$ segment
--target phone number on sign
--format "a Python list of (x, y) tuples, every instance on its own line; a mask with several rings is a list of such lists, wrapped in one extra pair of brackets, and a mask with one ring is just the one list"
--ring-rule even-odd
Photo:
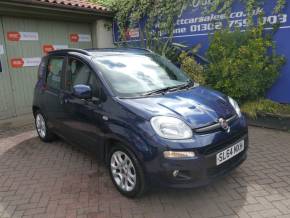
[[(190, 28), (190, 32), (197, 32), (210, 31), (219, 30), (223, 28), (223, 22), (219, 21), (220, 22), (201, 24), (191, 25)], [(286, 15), (288, 14), (278, 14), (280, 15), (276, 15), (265, 17), (262, 18), (262, 23), (265, 24), (275, 25), (276, 24), (283, 24), (287, 23), (288, 16)], [(239, 28), (246, 27), (250, 24), (249, 23), (248, 19), (242, 19), (238, 20), (231, 20), (227, 23), (229, 23), (229, 28)]]
[[(265, 17), (262, 18), (262, 24), (268, 24), (272, 25), (279, 24), (283, 24), (287, 23), (287, 14), (279, 14), (281, 15), (276, 15)], [(249, 23), (248, 20), (249, 19), (243, 19), (239, 20), (233, 20), (229, 21), (229, 26), (230, 28), (235, 27), (247, 27)]]

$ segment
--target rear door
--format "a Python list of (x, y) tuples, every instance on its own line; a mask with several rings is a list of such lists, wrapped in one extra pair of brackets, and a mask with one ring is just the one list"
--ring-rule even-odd
[(63, 83), (62, 83), (64, 75), (63, 72), (65, 68), (65, 64), (66, 58), (65, 56), (49, 56), (47, 62), (46, 77), (46, 81), (44, 89), (42, 91), (40, 99), (41, 99), (41, 110), (47, 118), (49, 127), (55, 129), (57, 129), (58, 133), (62, 134), (63, 132), (62, 125), (60, 124), (64, 121), (65, 116), (63, 108), (63, 103), (62, 93)]

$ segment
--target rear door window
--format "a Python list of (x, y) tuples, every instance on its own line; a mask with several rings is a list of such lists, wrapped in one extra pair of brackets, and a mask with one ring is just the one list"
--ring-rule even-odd
[(49, 58), (47, 70), (47, 87), (53, 89), (59, 90), (61, 87), (61, 80), (63, 67), (64, 61), (64, 57), (52, 57), (50, 58)]

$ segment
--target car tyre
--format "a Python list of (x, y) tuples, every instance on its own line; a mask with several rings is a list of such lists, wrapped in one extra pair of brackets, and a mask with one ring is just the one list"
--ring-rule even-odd
[(35, 114), (35, 127), (39, 137), (43, 142), (52, 142), (56, 138), (55, 136), (48, 127), (47, 122), (47, 120), (43, 114), (39, 111), (38, 110)]
[(134, 153), (126, 149), (121, 146), (115, 146), (111, 151), (109, 157), (109, 170), (112, 181), (120, 193), (127, 197), (132, 198), (141, 197), (145, 193), (147, 189), (146, 182), (143, 170), (137, 158)]

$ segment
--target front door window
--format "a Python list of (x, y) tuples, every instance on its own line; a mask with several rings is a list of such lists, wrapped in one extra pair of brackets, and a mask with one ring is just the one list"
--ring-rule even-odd
[(72, 91), (74, 86), (77, 85), (83, 84), (84, 85), (88, 84), (90, 73), (90, 68), (85, 64), (79, 60), (78, 59), (70, 58), (69, 59), (67, 69), (67, 79), (66, 86), (68, 90)]

